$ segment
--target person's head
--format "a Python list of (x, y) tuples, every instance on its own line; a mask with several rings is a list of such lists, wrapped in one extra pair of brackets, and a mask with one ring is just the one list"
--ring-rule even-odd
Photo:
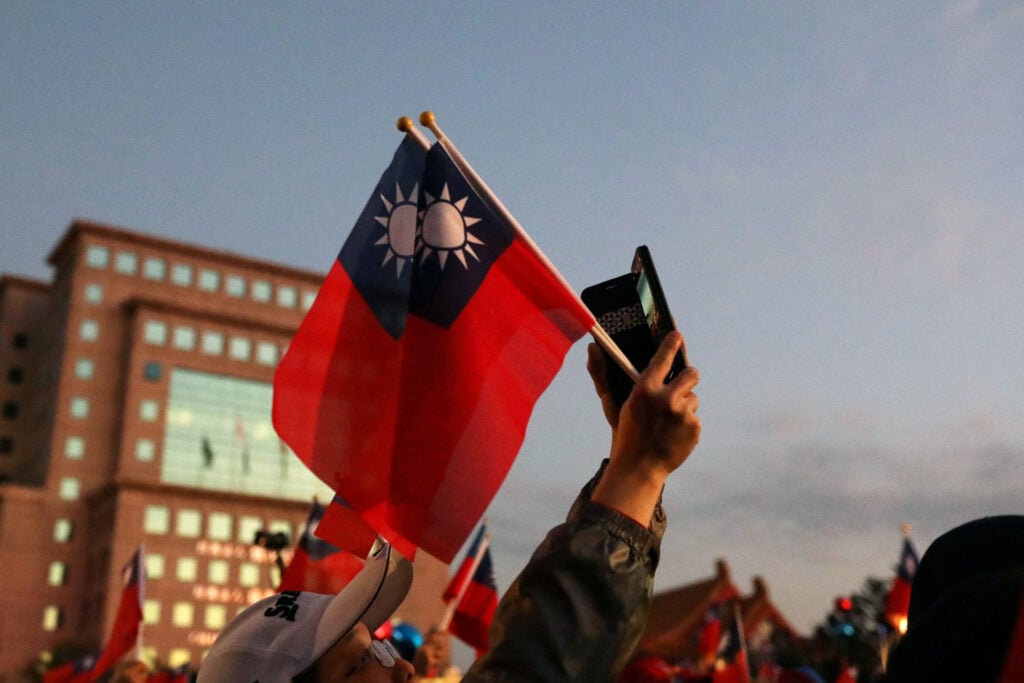
[(1022, 604), (1024, 581), (1024, 516), (1008, 515), (977, 519), (946, 532), (929, 547), (922, 559), (913, 579), (906, 635), (894, 649), (887, 663), (886, 680), (895, 683), (910, 683), (945, 680), (997, 681), (1006, 668), (1024, 643), (1013, 643), (1024, 631)]
[(372, 638), (372, 634), (403, 601), (412, 583), (412, 564), (385, 545), (367, 561), (366, 566), (335, 596), (295, 591), (280, 593), (253, 604), (236, 617), (222, 632), (205, 658), (199, 671), (198, 683), (332, 683), (368, 681), (412, 681), (413, 669), (386, 644)]
[(119, 663), (115, 668), (114, 673), (111, 679), (111, 683), (146, 683), (148, 674), (148, 667), (144, 662), (136, 660), (127, 660)]

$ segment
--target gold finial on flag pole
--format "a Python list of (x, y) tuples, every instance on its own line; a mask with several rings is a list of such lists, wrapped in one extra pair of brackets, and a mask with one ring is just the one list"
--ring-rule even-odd
[(415, 125), (410, 117), (406, 116), (402, 116), (397, 121), (397, 128), (417, 142), (425, 150), (429, 150), (430, 146), (429, 140), (426, 137)]
[(911, 531), (911, 525), (906, 523), (901, 526), (901, 530), (905, 538), (909, 538)]

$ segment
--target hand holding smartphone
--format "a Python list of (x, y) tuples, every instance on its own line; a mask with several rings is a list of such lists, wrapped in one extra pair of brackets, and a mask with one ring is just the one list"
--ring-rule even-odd
[[(629, 273), (584, 289), (580, 296), (602, 327), (622, 350), (638, 370), (642, 372), (665, 337), (675, 326), (649, 250), (646, 246), (642, 245), (636, 249)], [(606, 354), (606, 370), (609, 390), (617, 404), (621, 406), (629, 396), (634, 384), (627, 374)], [(665, 379), (666, 383), (688, 365), (681, 349), (673, 362), (671, 370)]]

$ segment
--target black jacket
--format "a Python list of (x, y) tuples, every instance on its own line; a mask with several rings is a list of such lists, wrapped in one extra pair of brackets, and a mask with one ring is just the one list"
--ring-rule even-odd
[(562, 683), (614, 681), (632, 652), (644, 631), (666, 518), (660, 504), (647, 530), (618, 512), (589, 501), (590, 495), (605, 465), (582, 490), (565, 523), (553, 528), (499, 603), (490, 635), (492, 649), (472, 666), (462, 680), (466, 683), (488, 683), (498, 681), (549, 681)]

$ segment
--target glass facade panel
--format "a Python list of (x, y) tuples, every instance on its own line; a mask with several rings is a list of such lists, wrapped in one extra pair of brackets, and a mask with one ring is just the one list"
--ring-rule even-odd
[[(282, 443), (274, 431), (270, 419), (273, 386), (267, 383), (201, 372), (179, 367), (170, 370), (168, 400), (165, 412), (160, 476), (162, 482), (206, 489), (279, 497), (308, 502), (314, 494), (327, 501), (333, 496), (331, 490), (316, 478)], [(244, 444), (239, 437), (239, 423), (246, 434)], [(252, 543), (251, 537), (242, 541)]]
[(311, 308), (317, 296), (317, 292), (313, 291), (304, 291), (302, 294), (302, 308), (307, 311)]
[(268, 342), (260, 342), (257, 346), (257, 360), (260, 364), (273, 366), (277, 363), (278, 357), (278, 350), (276, 344)]
[(145, 259), (143, 269), (143, 276), (147, 279), (157, 281), (162, 281), (166, 274), (166, 263), (163, 259), (150, 257)]
[(70, 520), (63, 518), (56, 520), (54, 525), (53, 538), (55, 542), (62, 543), (66, 543), (71, 539), (73, 532), (73, 524)]
[(236, 541), (247, 544), (253, 544), (256, 532), (263, 528), (263, 522), (261, 518), (252, 516), (244, 515), (239, 518), (238, 523), (238, 534)]
[(129, 275), (133, 275), (137, 272), (138, 266), (138, 256), (134, 253), (121, 251), (116, 255), (115, 264), (115, 270), (119, 273)]
[(190, 350), (194, 349), (196, 341), (196, 332), (193, 327), (185, 326), (178, 326), (174, 328), (173, 342), (173, 346), (178, 349), (183, 350)]
[(161, 609), (161, 604), (159, 601), (150, 599), (145, 599), (143, 603), (143, 620), (145, 625), (155, 625), (160, 623)]
[(51, 605), (44, 608), (43, 612), (42, 627), (44, 631), (55, 631), (61, 626), (61, 608), (57, 606)]
[(208, 518), (207, 537), (212, 540), (229, 541), (232, 539), (232, 518), (230, 514), (224, 513), (214, 512), (209, 514)]
[(202, 519), (201, 514), (198, 510), (186, 509), (178, 510), (176, 524), (176, 534), (181, 537), (192, 538), (196, 538), (200, 536), (202, 525)]
[(239, 567), (239, 585), (247, 588), (259, 586), (260, 581), (260, 565), (250, 562), (243, 562)]
[(53, 586), (60, 586), (65, 583), (67, 566), (64, 562), (56, 561), (50, 563), (48, 573), (48, 585)]
[(146, 507), (144, 513), (143, 528), (146, 533), (157, 535), (164, 535), (169, 532), (170, 524), (170, 511), (167, 506), (151, 505)]
[(69, 404), (69, 412), (71, 416), (77, 419), (84, 419), (88, 417), (89, 409), (89, 402), (87, 398), (81, 397), (73, 397)]
[(144, 328), (144, 341), (149, 344), (156, 345), (162, 345), (166, 344), (167, 338), (167, 324), (161, 321), (146, 321)]
[(192, 653), (189, 648), (172, 648), (168, 656), (168, 666), (172, 668), (176, 668), (192, 662)]
[(156, 420), (159, 416), (159, 402), (151, 399), (145, 399), (140, 402), (140, 406), (139, 417), (144, 421), (151, 422)]
[(205, 609), (204, 620), (204, 626), (209, 629), (220, 631), (226, 624), (226, 607), (222, 605), (207, 605)]
[(109, 262), (109, 250), (105, 247), (93, 245), (87, 248), (85, 259), (88, 266), (101, 269), (108, 267)]

